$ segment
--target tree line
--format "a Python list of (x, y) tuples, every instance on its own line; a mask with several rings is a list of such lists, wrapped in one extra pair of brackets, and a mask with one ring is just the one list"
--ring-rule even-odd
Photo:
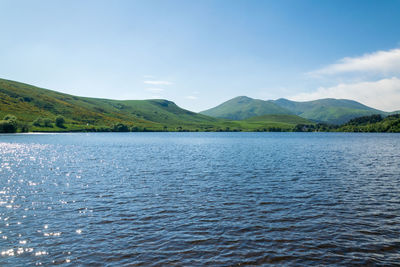
[[(282, 132), (286, 131), (301, 132), (400, 132), (400, 114), (395, 114), (384, 117), (380, 115), (365, 116), (352, 119), (346, 123), (341, 125), (332, 125), (323, 123), (307, 124), (297, 124), (292, 129), (276, 127), (254, 129), (253, 131), (262, 132)], [(74, 131), (74, 128), (69, 124), (66, 125), (66, 119), (62, 116), (58, 116), (54, 118), (38, 117), (30, 124), (18, 120), (16, 116), (8, 113), (0, 122), (0, 133), (5, 133), (28, 132), (32, 127), (34, 131), (41, 131), (37, 128), (45, 128), (49, 129), (56, 127), (55, 131)], [(107, 126), (91, 126), (87, 125), (82, 128), (75, 128), (75, 131), (104, 132), (149, 132), (156, 131), (160, 132), (175, 131), (179, 132), (198, 131), (233, 132), (242, 131), (240, 128), (232, 128), (208, 127), (200, 129), (185, 129), (181, 126), (174, 127), (170, 126), (165, 126), (159, 129), (148, 128), (136, 125), (132, 126), (120, 122)]]
[[(4, 120), (0, 120), (0, 133), (9, 133), (24, 132), (28, 132), (30, 128), (30, 125), (24, 122), (18, 120), (17, 117), (11, 114), (7, 114), (3, 119)], [(47, 118), (38, 117), (35, 121), (32, 122), (32, 125), (38, 127), (54, 127), (53, 122), (56, 127), (63, 128), (65, 128), (65, 121), (64, 117), (60, 116), (57, 116), (54, 120)]]
[(293, 131), (300, 132), (395, 132), (400, 133), (400, 114), (394, 114), (385, 117), (378, 115), (364, 116), (352, 119), (345, 123), (341, 125), (332, 125), (321, 123), (313, 124), (311, 125), (299, 124), (294, 127)]

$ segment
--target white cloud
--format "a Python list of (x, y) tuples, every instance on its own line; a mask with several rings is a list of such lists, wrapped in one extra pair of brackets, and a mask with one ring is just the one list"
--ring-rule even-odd
[(191, 96), (186, 96), (185, 98), (190, 100), (194, 100), (198, 99), (198, 97), (190, 95)]
[(162, 88), (146, 88), (146, 91), (157, 93), (162, 92), (165, 90)]
[(342, 59), (335, 63), (309, 73), (308, 74), (312, 76), (340, 75), (352, 73), (353, 74), (369, 74), (391, 76), (396, 75), (400, 75), (400, 49), (393, 49), (386, 51), (378, 51), (373, 53), (365, 54), (359, 57), (347, 57)]
[(172, 83), (168, 81), (161, 81), (151, 80), (147, 80), (143, 82), (146, 84), (155, 85), (171, 85)]
[(338, 98), (356, 100), (368, 106), (387, 111), (400, 110), (400, 79), (396, 77), (386, 78), (376, 81), (368, 81), (353, 83), (342, 83), (332, 87), (319, 87), (316, 91), (308, 93), (302, 93), (289, 98), (293, 100), (302, 101), (314, 100), (324, 98)]
[(322, 82), (326, 85), (317, 89), (313, 92), (297, 94), (290, 99), (301, 101), (313, 100), (323, 98), (339, 98), (355, 100), (369, 106), (387, 111), (400, 110), (400, 48), (384, 51), (378, 51), (373, 53), (365, 54), (359, 57), (347, 57), (325, 67), (308, 73), (313, 78), (318, 78), (318, 82)]

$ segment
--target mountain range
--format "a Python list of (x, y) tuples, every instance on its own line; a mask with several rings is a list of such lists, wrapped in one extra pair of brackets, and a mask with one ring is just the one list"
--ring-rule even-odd
[(385, 116), (390, 114), (389, 113), (366, 106), (356, 101), (343, 99), (331, 99), (331, 98), (302, 102), (293, 101), (283, 98), (276, 100), (263, 100), (255, 99), (244, 96), (239, 96), (223, 103), (213, 108), (200, 112), (200, 114), (220, 118), (235, 120), (241, 120), (250, 118), (254, 116), (261, 116), (267, 114), (287, 114), (296, 115), (314, 122), (333, 124), (343, 124), (351, 119), (363, 116), (367, 116), (377, 114)]
[[(292, 114), (273, 115), (239, 121), (217, 118), (189, 111), (181, 108), (171, 101), (161, 99), (143, 100), (117, 100), (83, 97), (75, 96), (37, 87), (23, 83), (8, 80), (0, 79), (0, 119), (10, 114), (16, 117), (32, 131), (79, 131), (83, 130), (98, 131), (112, 130), (115, 125), (122, 124), (126, 126), (120, 129), (139, 131), (248, 131), (261, 130), (265, 131), (276, 130), (290, 130), (297, 124), (312, 124), (308, 120)], [(57, 116), (63, 116), (65, 120), (65, 128), (55, 127), (54, 123)]]
[[(192, 112), (181, 108), (173, 102), (162, 99), (140, 100), (116, 100), (75, 96), (14, 81), (0, 79), (0, 118), (4, 118), (0, 123), (0, 128), (10, 129), (10, 123), (17, 119), (21, 129), (32, 131), (172, 131), (291, 131), (305, 128), (300, 125), (308, 125), (307, 129), (324, 130), (319, 123), (332, 124), (343, 124), (354, 118), (373, 115), (378, 115), (383, 118), (391, 114), (369, 107), (355, 101), (342, 99), (322, 99), (313, 101), (299, 102), (283, 99), (265, 101), (244, 96), (236, 97), (213, 108), (199, 113)], [(393, 129), (392, 125), (387, 129)], [(60, 115), (59, 121), (55, 122)]]

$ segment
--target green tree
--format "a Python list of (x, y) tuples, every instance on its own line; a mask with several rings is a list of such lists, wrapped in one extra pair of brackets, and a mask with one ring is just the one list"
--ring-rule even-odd
[(48, 118), (44, 118), (43, 121), (44, 127), (53, 127), (52, 122), (52, 120)]
[(118, 124), (113, 125), (112, 131), (115, 132), (129, 132), (129, 129), (127, 125), (120, 123), (116, 123)]
[(35, 126), (40, 127), (42, 127), (44, 125), (43, 118), (41, 117), (39, 117), (35, 119), (32, 124)]
[(55, 122), (56, 126), (60, 128), (65, 128), (64, 124), (65, 122), (65, 120), (63, 116), (57, 116)]
[(141, 128), (137, 126), (133, 126), (131, 129), (132, 132), (139, 132), (143, 130)]
[(14, 115), (10, 114), (9, 114), (7, 115), (3, 118), (3, 120), (10, 121), (15, 121), (16, 123), (17, 119)]
[(20, 122), (19, 127), (22, 133), (30, 132), (29, 131), (29, 125), (26, 123), (21, 123)]
[(0, 133), (15, 133), (17, 130), (17, 119), (15, 116), (11, 115), (6, 115), (2, 121), (0, 121)]

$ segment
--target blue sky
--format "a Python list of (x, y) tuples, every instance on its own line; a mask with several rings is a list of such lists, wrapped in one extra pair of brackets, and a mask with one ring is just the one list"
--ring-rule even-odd
[(339, 1), (289, 1), (223, 0), (179, 1), (171, 0), (83, 1), (73, 0), (37, 1), (0, 0), (0, 77), (76, 95), (120, 99), (134, 99), (165, 98), (173, 101), (182, 107), (195, 111), (207, 109), (236, 96), (243, 95), (263, 99), (276, 99), (282, 97), (297, 100), (308, 100), (325, 97), (351, 98), (374, 107), (390, 111), (400, 109), (400, 1)]

